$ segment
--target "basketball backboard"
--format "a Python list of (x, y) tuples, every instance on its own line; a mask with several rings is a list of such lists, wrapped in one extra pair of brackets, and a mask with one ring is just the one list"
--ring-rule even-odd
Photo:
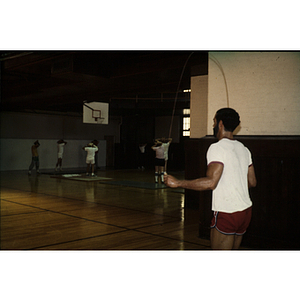
[(109, 105), (108, 103), (98, 102), (84, 102), (83, 105), (83, 123), (98, 124), (108, 124), (109, 114)]

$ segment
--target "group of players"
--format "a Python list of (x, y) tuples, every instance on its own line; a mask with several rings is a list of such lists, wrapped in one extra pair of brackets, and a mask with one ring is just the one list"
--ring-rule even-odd
[[(95, 140), (90, 143), (89, 143), (84, 147), (82, 148), (87, 152), (86, 161), (87, 167), (86, 171), (86, 175), (89, 176), (90, 174), (90, 169), (91, 171), (91, 176), (94, 177), (96, 176), (94, 172), (95, 166), (95, 159), (96, 161), (95, 155), (98, 151), (98, 142), (99, 141)], [(32, 158), (31, 165), (30, 163), (28, 174), (31, 175), (32, 169), (35, 167), (38, 174), (40, 173), (39, 166), (39, 158), (38, 149), (37, 149), (40, 145), (39, 141), (37, 139), (32, 146), (31, 148)], [(58, 167), (61, 172), (62, 170), (62, 162), (64, 150), (64, 146), (68, 143), (62, 139), (60, 139), (57, 143), (57, 150), (58, 148), (57, 157), (58, 157), (57, 162), (55, 167), (55, 171), (58, 171)]]

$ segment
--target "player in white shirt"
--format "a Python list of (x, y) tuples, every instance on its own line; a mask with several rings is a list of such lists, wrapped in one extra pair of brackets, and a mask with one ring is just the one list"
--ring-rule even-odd
[(230, 108), (219, 109), (214, 118), (214, 135), (219, 141), (210, 146), (207, 153), (207, 168), (206, 177), (199, 178), (194, 180), (179, 180), (169, 175), (165, 175), (165, 184), (170, 187), (177, 188), (177, 187), (199, 191), (208, 190), (213, 190), (212, 207), (214, 214), (211, 225), (211, 245), (212, 249), (223, 249), (225, 250), (238, 249), (242, 241), (242, 237), (249, 225), (251, 218), (252, 202), (249, 195), (249, 188), (256, 186), (256, 178), (250, 151), (244, 145), (238, 141), (234, 140), (233, 132), (240, 123), (239, 115), (236, 111)]
[(58, 169), (58, 167), (60, 167), (60, 171), (62, 171), (62, 161), (64, 149), (64, 146), (68, 143), (62, 139), (57, 142), (58, 155), (57, 153), (57, 155), (58, 159), (56, 165), (55, 171), (59, 170)]
[(160, 141), (162, 141), (164, 149), (164, 154), (165, 164), (164, 171), (166, 174), (167, 170), (168, 154), (170, 143), (172, 142), (172, 138), (164, 138)]
[(83, 147), (83, 151), (84, 150), (87, 152), (86, 163), (87, 164), (86, 175), (89, 176), (89, 171), (91, 166), (91, 174), (93, 177), (96, 176), (94, 173), (95, 158), (95, 154), (98, 150), (98, 147), (92, 143), (90, 143), (85, 147)]

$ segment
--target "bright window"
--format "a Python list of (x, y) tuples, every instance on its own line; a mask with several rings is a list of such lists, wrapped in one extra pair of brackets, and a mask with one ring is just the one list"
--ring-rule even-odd
[(190, 136), (190, 109), (184, 109), (183, 112), (184, 117), (183, 118), (183, 136)]

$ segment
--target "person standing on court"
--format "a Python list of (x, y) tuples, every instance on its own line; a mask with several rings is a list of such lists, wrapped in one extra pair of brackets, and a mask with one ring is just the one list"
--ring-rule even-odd
[(252, 203), (249, 193), (249, 188), (255, 187), (257, 183), (254, 168), (250, 151), (240, 142), (234, 139), (233, 134), (234, 131), (240, 123), (240, 119), (239, 115), (234, 109), (228, 108), (224, 108), (217, 111), (213, 120), (214, 122), (213, 128), (214, 136), (219, 140), (210, 146), (207, 152), (207, 168), (206, 177), (199, 178), (194, 180), (179, 180), (172, 176), (168, 175), (165, 176), (165, 184), (170, 187), (177, 188), (177, 187), (199, 191), (208, 190), (213, 190), (212, 195), (212, 209), (214, 213), (211, 225), (210, 237), (211, 241), (211, 248), (225, 250), (238, 249), (241, 243), (243, 235), (246, 231), (250, 223), (252, 210)]
[(147, 144), (145, 143), (141, 143), (143, 144), (139, 144), (139, 150), (138, 165), (139, 163), (138, 169), (140, 169), (144, 170), (145, 168), (145, 161), (146, 161), (145, 157), (146, 153), (145, 155), (145, 151)]
[(60, 167), (60, 171), (62, 171), (62, 161), (64, 149), (64, 146), (68, 143), (62, 139), (61, 139), (57, 142), (58, 150), (58, 159), (56, 165), (55, 171), (59, 170), (58, 169), (58, 165)]
[(171, 142), (172, 142), (172, 138), (164, 138), (160, 141), (162, 141), (164, 149), (164, 157), (165, 161), (164, 172), (167, 172), (167, 168), (168, 156), (169, 147)]
[(164, 153), (164, 148), (161, 141), (156, 140), (154, 145), (151, 148), (156, 152), (155, 163), (155, 183), (158, 183), (159, 176), (161, 179), (161, 183), (164, 183), (164, 168), (165, 164)]
[(94, 144), (94, 145), (98, 147), (98, 149), (95, 153), (95, 160), (94, 171), (95, 169), (95, 172), (98, 167), (98, 156), (99, 148), (98, 146), (99, 142), (98, 140), (94, 140), (90, 142)]
[(31, 175), (31, 172), (34, 166), (36, 167), (36, 170), (38, 174), (40, 173), (39, 168), (39, 156), (38, 151), (37, 149), (40, 145), (37, 139), (32, 146), (31, 148), (32, 158), (31, 165), (30, 163), (28, 174)]
[(86, 163), (87, 164), (86, 175), (89, 176), (89, 171), (91, 166), (91, 176), (95, 176), (94, 172), (95, 158), (95, 154), (98, 150), (98, 147), (92, 143), (90, 143), (85, 147), (83, 147), (83, 151), (84, 150), (87, 152)]

